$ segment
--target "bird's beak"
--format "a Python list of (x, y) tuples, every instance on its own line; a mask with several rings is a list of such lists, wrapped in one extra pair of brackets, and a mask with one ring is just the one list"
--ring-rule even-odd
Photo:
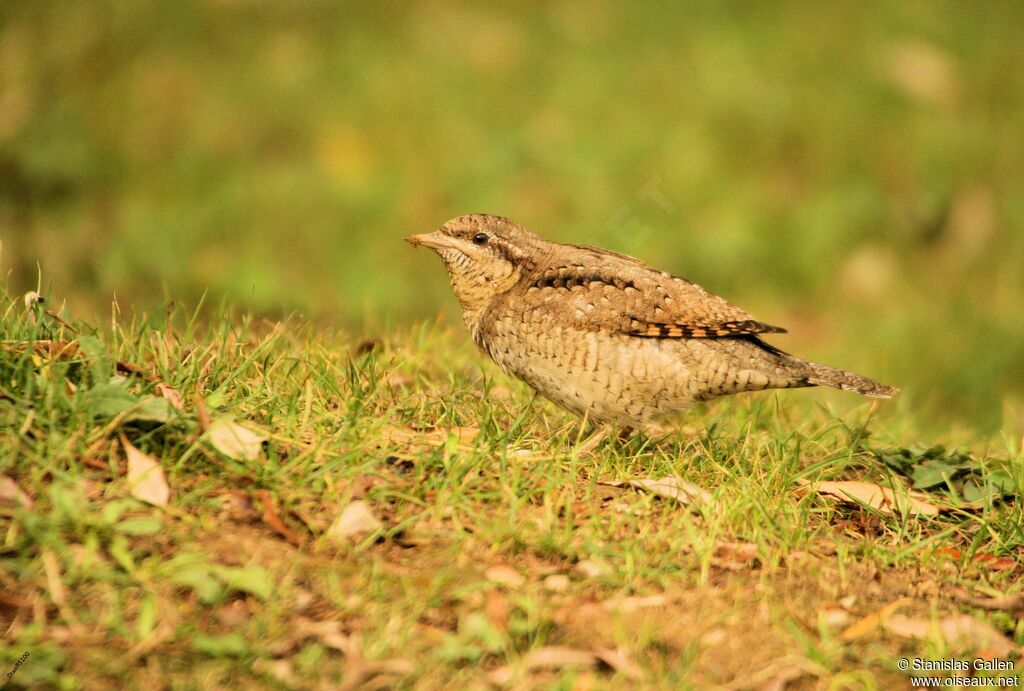
[(439, 250), (451, 247), (453, 244), (450, 238), (438, 231), (431, 233), (410, 236), (404, 239), (414, 246), (424, 246), (435, 250)]

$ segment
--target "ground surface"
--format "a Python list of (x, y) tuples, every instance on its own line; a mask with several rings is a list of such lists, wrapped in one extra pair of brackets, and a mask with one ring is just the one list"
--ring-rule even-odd
[[(737, 398), (691, 412), (673, 437), (660, 441), (601, 439), (484, 363), (461, 334), (432, 327), (364, 343), (294, 323), (272, 325), (226, 313), (201, 329), (180, 313), (150, 321), (115, 316), (109, 333), (96, 337), (87, 323), (72, 332), (38, 306), (27, 311), (20, 299), (5, 306), (0, 366), (0, 626), (4, 672), (29, 653), (9, 682), (11, 687), (110, 688), (487, 688), (892, 688), (909, 684), (898, 658), (957, 659), (1000, 657), (1021, 663), (1021, 502), (984, 496), (964, 505), (965, 484), (921, 496), (942, 514), (913, 513), (904, 495), (909, 481), (867, 450), (899, 447), (911, 413), (875, 420), (871, 404), (817, 390)], [(1024, 475), (1019, 439), (965, 456), (933, 451), (931, 461), (969, 464), (976, 486), (1019, 495)], [(840, 502), (805, 486), (823, 480), (881, 482), (899, 487), (895, 512)], [(711, 493), (691, 503), (612, 483), (666, 477), (689, 481)], [(137, 480), (154, 461), (164, 477)]]

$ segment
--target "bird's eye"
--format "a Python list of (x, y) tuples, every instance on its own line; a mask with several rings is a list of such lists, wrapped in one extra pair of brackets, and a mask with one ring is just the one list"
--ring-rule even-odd
[(486, 244), (489, 238), (486, 233), (478, 233), (472, 238), (472, 242), (476, 245), (482, 245)]

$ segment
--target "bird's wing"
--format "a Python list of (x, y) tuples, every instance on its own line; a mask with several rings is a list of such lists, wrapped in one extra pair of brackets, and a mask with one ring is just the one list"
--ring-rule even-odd
[(746, 312), (688, 280), (655, 270), (630, 257), (588, 247), (576, 247), (571, 260), (552, 263), (528, 276), (527, 297), (538, 306), (558, 313), (570, 322), (596, 329), (609, 330), (643, 338), (723, 338), (770, 333), (784, 333), (785, 329), (760, 322)]

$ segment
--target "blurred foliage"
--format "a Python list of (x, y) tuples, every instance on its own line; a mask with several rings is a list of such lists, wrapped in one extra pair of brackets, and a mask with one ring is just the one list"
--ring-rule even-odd
[(696, 280), (793, 333), (778, 345), (905, 386), (904, 405), (932, 412), (936, 426), (957, 418), (984, 431), (1020, 432), (1024, 389), (1024, 149), (1024, 44), (1018, 39), (1024, 8), (1019, 2), (841, 3), (459, 3), (80, 0), (76, 3), (8, 0), (0, 4), (0, 256), (11, 292), (35, 287), (40, 268), (47, 293), (80, 315), (104, 311), (109, 301), (149, 310), (169, 299), (192, 304), (204, 294), (272, 316), (294, 311), (371, 330), (455, 308), (437, 260), (399, 241), (463, 212), (486, 211), (510, 216), (553, 239), (597, 244), (634, 254)]

